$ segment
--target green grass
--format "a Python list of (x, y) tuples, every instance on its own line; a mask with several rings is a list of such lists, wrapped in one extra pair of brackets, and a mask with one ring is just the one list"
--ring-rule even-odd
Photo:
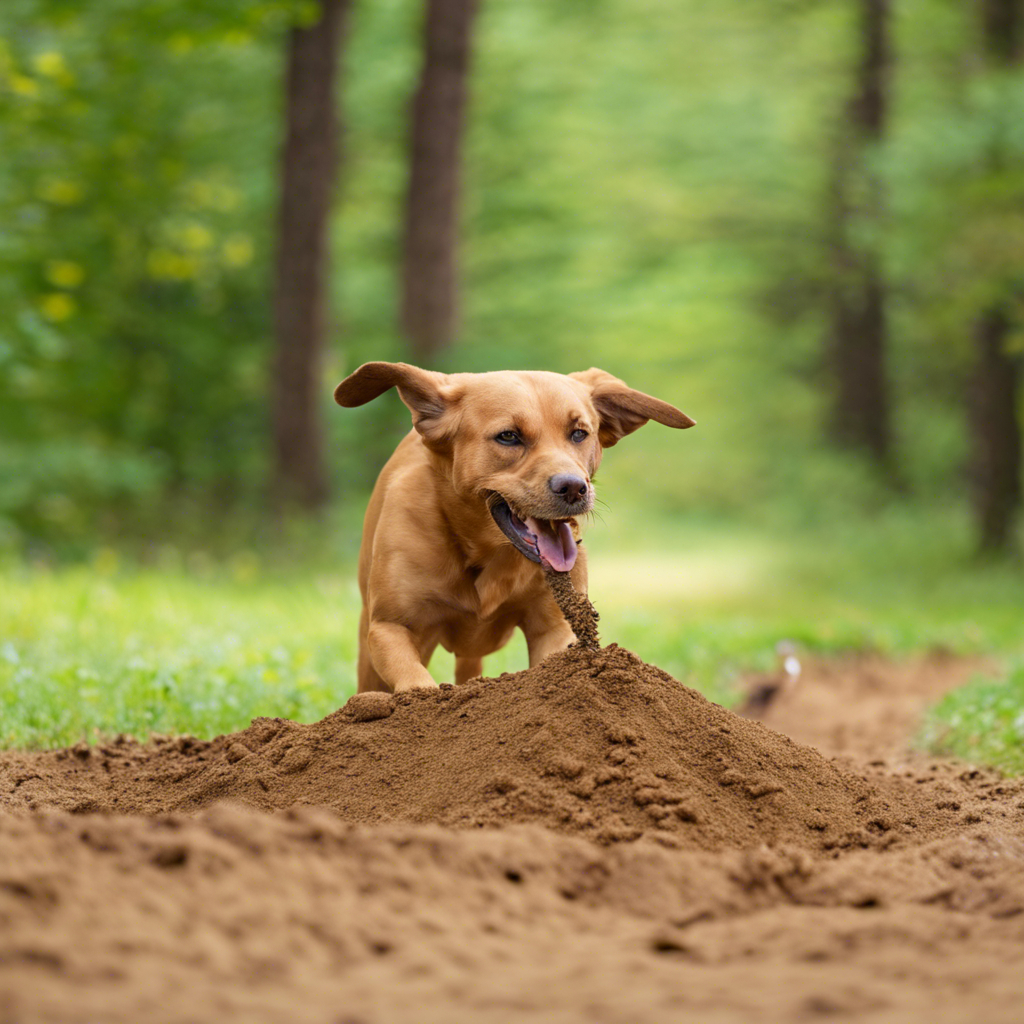
[[(124, 731), (143, 738), (151, 733), (190, 732), (204, 737), (244, 727), (254, 715), (283, 716), (302, 721), (316, 720), (341, 705), (354, 690), (359, 599), (352, 572), (341, 568), (321, 574), (310, 571), (262, 578), (251, 561), (242, 568), (211, 567), (202, 574), (138, 567), (118, 568), (113, 552), (101, 551), (93, 566), (51, 570), (22, 568), (3, 575), (0, 599), (0, 746), (47, 747)], [(771, 640), (725, 626), (703, 636), (695, 623), (673, 627), (668, 620), (624, 608), (606, 612), (604, 632), (724, 700), (734, 652), (755, 658), (757, 648)], [(486, 660), (489, 674), (526, 667), (525, 642), (518, 636), (506, 649)], [(452, 678), (452, 656), (440, 650), (430, 666), (439, 681)]]
[[(0, 746), (47, 747), (124, 732), (134, 735), (187, 732), (206, 737), (241, 728), (259, 714), (313, 721), (341, 705), (353, 691), (359, 595), (347, 551), (287, 568), (246, 551), (219, 563), (196, 551), (156, 567), (127, 562), (111, 549), (100, 549), (88, 564), (59, 568), (11, 563), (0, 576)], [(602, 639), (622, 644), (723, 704), (733, 698), (739, 672), (772, 666), (776, 641), (786, 638), (815, 653), (867, 648), (898, 656), (929, 648), (998, 655), (1010, 660), (1024, 658), (1024, 579), (1018, 566), (980, 567), (967, 560), (967, 525), (951, 514), (881, 513), (868, 524), (802, 530), (658, 519), (622, 508), (591, 530), (591, 594), (602, 615)], [(485, 664), (488, 675), (526, 667), (525, 645), (520, 637)], [(440, 651), (431, 667), (438, 679), (451, 678), (452, 657)], [(1003, 717), (1024, 703), (1020, 684), (998, 706)], [(961, 731), (962, 716), (943, 735), (946, 745)]]
[(142, 737), (154, 732), (192, 732), (206, 736), (238, 728), (255, 715), (280, 715), (308, 720), (341, 703), (353, 687), (354, 634), (348, 626), (356, 599), (342, 580), (309, 578), (282, 585), (220, 573), (204, 578), (179, 572), (144, 569), (115, 570), (113, 554), (101, 551), (97, 566), (54, 571), (24, 570), (7, 574), (0, 600), (0, 743), (9, 746), (49, 746), (121, 731)]
[(991, 765), (1011, 774), (1024, 774), (1024, 664), (1020, 664), (1003, 679), (979, 678), (945, 696), (929, 713), (922, 730), (921, 741), (928, 749), (975, 763)]

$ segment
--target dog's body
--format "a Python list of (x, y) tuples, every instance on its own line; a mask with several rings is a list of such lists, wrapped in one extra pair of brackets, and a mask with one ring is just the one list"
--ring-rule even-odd
[(379, 475), (366, 515), (359, 565), (359, 582), (364, 604), (360, 628), (359, 691), (407, 689), (435, 685), (426, 667), (438, 643), (455, 654), (457, 684), (481, 674), (483, 657), (503, 647), (518, 626), (526, 636), (531, 667), (575, 639), (545, 583), (544, 569), (570, 572), (575, 589), (586, 594), (587, 569), (575, 519), (593, 509), (592, 479), (604, 449), (651, 419), (680, 428), (694, 422), (668, 404), (632, 390), (612, 376), (596, 369), (568, 376), (538, 371), (442, 375), (403, 364), (371, 363), (361, 367), (338, 386), (334, 395), (342, 406), (360, 406), (395, 385), (413, 415), (414, 425)]

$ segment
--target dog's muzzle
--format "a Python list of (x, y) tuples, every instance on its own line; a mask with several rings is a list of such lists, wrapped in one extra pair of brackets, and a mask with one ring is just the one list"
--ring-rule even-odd
[(578, 553), (578, 544), (574, 535), (575, 520), (570, 518), (564, 519), (537, 519), (529, 516), (521, 517), (514, 512), (508, 502), (496, 493), (488, 507), (493, 519), (508, 539), (525, 557), (545, 567), (560, 572), (569, 572), (575, 563)]

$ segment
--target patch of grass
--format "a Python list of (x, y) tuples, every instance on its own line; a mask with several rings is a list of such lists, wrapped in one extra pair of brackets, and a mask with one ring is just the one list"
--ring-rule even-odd
[(937, 754), (954, 756), (970, 762), (991, 765), (1011, 774), (1024, 774), (1024, 664), (1020, 664), (1004, 679), (980, 678), (946, 695), (930, 712), (922, 729), (921, 744)]
[(0, 743), (9, 746), (51, 746), (123, 731), (143, 738), (153, 732), (192, 732), (205, 736), (240, 727), (259, 714), (312, 719), (339, 705), (354, 686), (355, 636), (345, 625), (355, 601), (346, 584), (314, 577), (282, 586), (153, 570), (112, 571), (102, 566), (50, 572), (22, 571), (5, 576), (0, 603)]
[[(49, 747), (124, 732), (143, 738), (154, 732), (211, 736), (245, 727), (254, 716), (280, 716), (311, 722), (338, 708), (354, 690), (359, 596), (350, 551), (338, 546), (315, 562), (286, 566), (279, 551), (271, 562), (247, 551), (219, 563), (197, 552), (183, 558), (166, 549), (155, 567), (126, 562), (112, 549), (100, 549), (88, 565), (58, 568), (13, 563), (0, 570), (0, 746)], [(760, 530), (740, 525), (663, 519), (616, 510), (587, 534), (591, 557), (591, 595), (600, 612), (602, 641), (620, 643), (722, 704), (734, 700), (739, 674), (775, 665), (775, 643), (784, 637), (817, 654), (870, 648), (896, 657), (936, 646), (960, 653), (986, 653), (1024, 659), (1024, 637), (1020, 628), (1024, 583), (1019, 567), (978, 567), (966, 558), (970, 536), (963, 521), (939, 513), (928, 518), (880, 514), (869, 525), (831, 525), (828, 531)], [(525, 643), (520, 636), (484, 664), (488, 676), (527, 666)], [(439, 650), (430, 668), (439, 680), (451, 679), (453, 657)], [(1020, 687), (1006, 695), (1005, 714), (1024, 704)], [(645, 524), (639, 542), (634, 523)]]
[[(255, 716), (279, 716), (311, 722), (338, 708), (354, 691), (360, 602), (353, 571), (309, 572), (249, 578), (252, 568), (209, 567), (191, 571), (117, 566), (114, 554), (106, 550), (91, 566), (53, 570), (21, 568), (4, 573), (0, 587), (0, 745), (7, 747), (51, 747), (123, 732), (142, 738), (154, 733), (191, 733), (205, 737), (242, 728)], [(741, 663), (743, 643), (726, 627), (717, 638), (702, 635), (695, 624), (680, 632), (655, 615), (619, 612), (606, 615), (606, 635), (636, 649), (724, 701), (732, 665)], [(519, 634), (507, 648), (487, 659), (486, 671), (492, 675), (527, 667), (525, 643)], [(438, 680), (452, 679), (453, 656), (439, 649), (430, 667)], [(748, 654), (760, 642), (747, 639)]]

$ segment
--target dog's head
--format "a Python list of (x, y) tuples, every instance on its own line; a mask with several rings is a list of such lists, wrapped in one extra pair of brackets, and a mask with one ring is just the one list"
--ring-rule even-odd
[(591, 512), (594, 501), (592, 480), (604, 450), (651, 420), (676, 428), (691, 427), (694, 421), (669, 404), (635, 390), (607, 372), (595, 368), (566, 376), (550, 372), (502, 371), (477, 374), (441, 374), (402, 363), (371, 362), (363, 365), (339, 384), (333, 393), (340, 406), (361, 406), (394, 386), (412, 414), (414, 427), (441, 464), (458, 495), (472, 501), (479, 500), (508, 539), (527, 558), (558, 571), (569, 571), (576, 560), (575, 517)]

